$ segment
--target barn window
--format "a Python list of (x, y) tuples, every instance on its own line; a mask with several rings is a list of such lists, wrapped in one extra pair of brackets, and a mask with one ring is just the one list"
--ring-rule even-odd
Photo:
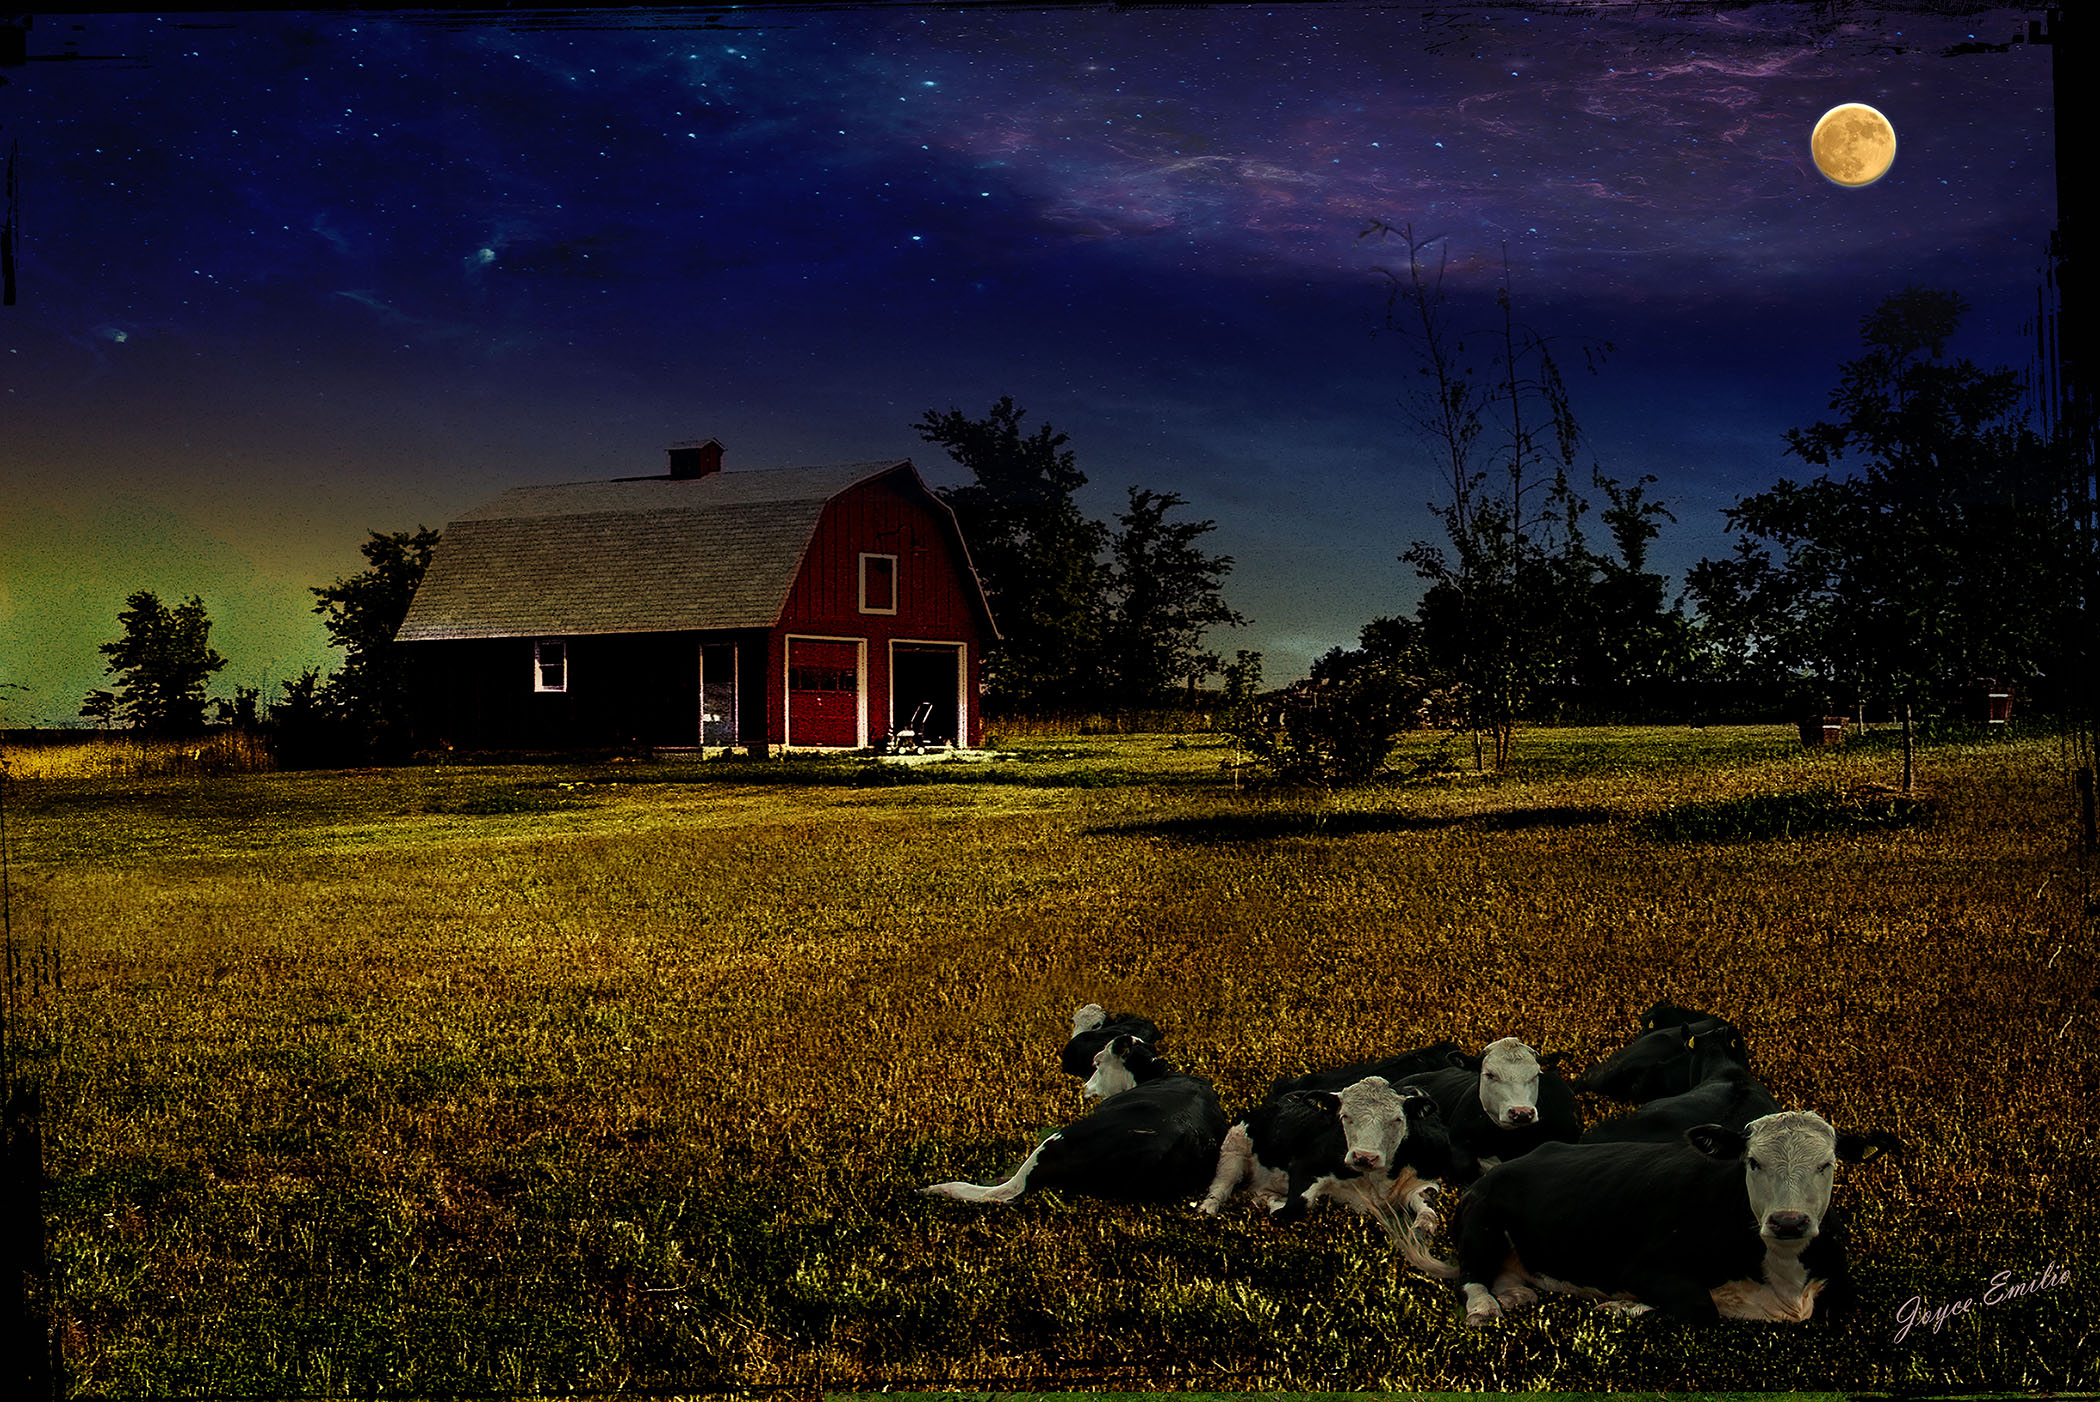
[(567, 680), (565, 641), (559, 640), (540, 640), (535, 643), (534, 688), (535, 692), (565, 692)]
[(895, 614), (897, 610), (897, 555), (864, 553), (859, 556), (860, 572), (860, 612), (873, 614)]
[(793, 691), (856, 693), (858, 684), (857, 671), (854, 667), (798, 664), (790, 669), (789, 685)]

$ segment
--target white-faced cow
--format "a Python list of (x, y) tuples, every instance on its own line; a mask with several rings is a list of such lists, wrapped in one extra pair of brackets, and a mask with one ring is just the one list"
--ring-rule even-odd
[(1752, 1121), (1780, 1110), (1778, 1100), (1751, 1074), (1744, 1063), (1740, 1033), (1726, 1023), (1707, 1031), (1686, 1037), (1685, 1044), (1691, 1087), (1683, 1092), (1651, 1099), (1631, 1114), (1598, 1125), (1582, 1133), (1582, 1143), (1639, 1142), (1673, 1143), (1694, 1126), (1718, 1125), (1731, 1130), (1744, 1130)]
[(1675, 1144), (1553, 1144), (1491, 1170), (1469, 1189), (1457, 1212), (1458, 1263), (1442, 1272), (1462, 1284), (1467, 1324), (1477, 1326), (1536, 1299), (1540, 1290), (1572, 1293), (1624, 1314), (1656, 1310), (1690, 1323), (1726, 1318), (1787, 1322), (1806, 1322), (1822, 1296), (1827, 1307), (1845, 1290), (1844, 1250), (1835, 1217), (1828, 1215), (1836, 1160), (1861, 1161), (1881, 1153), (1879, 1141), (1841, 1135), (1812, 1111), (1761, 1116), (1742, 1133), (1711, 1125), (1694, 1128)]
[(1648, 1016), (1655, 1017), (1659, 1008), (1687, 1015), (1684, 1020), (1650, 1028), (1576, 1080), (1574, 1088), (1631, 1104), (1642, 1104), (1661, 1097), (1684, 1093), (1697, 1083), (1692, 1066), (1695, 1045), (1700, 1039), (1721, 1036), (1736, 1062), (1748, 1070), (1748, 1055), (1739, 1031), (1727, 1020), (1660, 1003)]
[(1096, 1071), (1096, 1057), (1099, 1051), (1121, 1036), (1134, 1036), (1147, 1043), (1156, 1054), (1165, 1054), (1164, 1032), (1150, 1018), (1124, 1013), (1111, 1014), (1098, 1004), (1086, 1004), (1073, 1013), (1070, 1038), (1061, 1051), (1060, 1064), (1066, 1074), (1092, 1081)]
[(1404, 1084), (1424, 1089), (1435, 1098), (1453, 1142), (1454, 1177), (1467, 1182), (1494, 1163), (1518, 1157), (1548, 1142), (1576, 1140), (1581, 1131), (1581, 1117), (1572, 1091), (1557, 1073), (1521, 1041), (1511, 1036), (1487, 1045), (1476, 1071), (1458, 1067), (1406, 1077)]
[(1005, 1183), (982, 1186), (960, 1181), (929, 1185), (920, 1192), (971, 1202), (1009, 1202), (1040, 1188), (1054, 1188), (1087, 1196), (1127, 1201), (1160, 1202), (1184, 1200), (1203, 1191), (1214, 1173), (1227, 1119), (1208, 1081), (1171, 1069), (1142, 1040), (1125, 1034), (1097, 1052), (1096, 1078), (1109, 1071), (1118, 1081), (1126, 1074), (1132, 1086), (1109, 1098), (1083, 1118), (1048, 1136)]
[(1334, 1200), (1395, 1229), (1400, 1209), (1409, 1213), (1413, 1231), (1426, 1239), (1438, 1225), (1428, 1200), (1429, 1188), (1451, 1171), (1450, 1142), (1434, 1101), (1420, 1089), (1396, 1088), (1381, 1077), (1366, 1077), (1338, 1090), (1301, 1090), (1270, 1098), (1227, 1132), (1218, 1156), (1216, 1172), (1198, 1210), (1214, 1215), (1242, 1185), (1280, 1221), (1296, 1221), (1323, 1200)]

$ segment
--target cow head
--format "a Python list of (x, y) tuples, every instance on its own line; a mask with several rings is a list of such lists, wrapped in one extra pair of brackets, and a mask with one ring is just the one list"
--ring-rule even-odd
[(1659, 1001), (1642, 1014), (1641, 1025), (1644, 1032), (1709, 1022), (1720, 1021), (1714, 1015), (1708, 1014), (1666, 1001)]
[(1742, 1160), (1749, 1208), (1767, 1246), (1798, 1251), (1816, 1236), (1830, 1201), (1837, 1159), (1856, 1161), (1878, 1155), (1887, 1136), (1843, 1136), (1814, 1112), (1798, 1111), (1770, 1114), (1754, 1120), (1741, 1132), (1710, 1124), (1686, 1130), (1685, 1140), (1703, 1154), (1720, 1161)]
[(1102, 1006), (1097, 1004), (1089, 1004), (1078, 1008), (1072, 1016), (1071, 1035), (1075, 1037), (1100, 1027), (1108, 1021), (1108, 1014)]
[[(1580, 1078), (1576, 1088), (1635, 1104), (1685, 1091), (1721, 1069), (1722, 1058), (1747, 1068), (1748, 1056), (1740, 1031), (1723, 1019), (1707, 1017), (1686, 1023), (1666, 1025), (1643, 1033)], [(1703, 1052), (1708, 1059), (1702, 1064), (1699, 1059)]]
[[(1397, 1174), (1402, 1146), (1436, 1117), (1435, 1100), (1417, 1087), (1396, 1088), (1380, 1076), (1361, 1079), (1341, 1091), (1298, 1092), (1296, 1097), (1337, 1116), (1344, 1135), (1343, 1161), (1347, 1167), (1361, 1173), (1382, 1173), (1389, 1177)], [(1432, 1133), (1442, 1131), (1439, 1122)]]
[(1537, 1098), (1541, 1072), (1539, 1059), (1533, 1049), (1511, 1036), (1489, 1044), (1483, 1051), (1479, 1072), (1478, 1092), (1481, 1105), (1491, 1121), (1499, 1128), (1512, 1129), (1527, 1127), (1537, 1120)]
[(1733, 1067), (1748, 1067), (1748, 1056), (1743, 1037), (1735, 1025), (1714, 1018), (1708, 1024), (1694, 1025), (1678, 1029), (1689, 1057), (1689, 1085), (1695, 1086)]
[(1140, 1082), (1166, 1069), (1150, 1044), (1137, 1036), (1126, 1034), (1114, 1038), (1097, 1052), (1094, 1058), (1094, 1071), (1083, 1087), (1084, 1093), (1104, 1099), (1132, 1088)]

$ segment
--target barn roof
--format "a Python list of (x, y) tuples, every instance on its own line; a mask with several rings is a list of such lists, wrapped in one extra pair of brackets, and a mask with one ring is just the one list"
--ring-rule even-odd
[(696, 478), (663, 477), (516, 488), (448, 523), (396, 640), (400, 641), (769, 627), (780, 614), (826, 503), (852, 487), (898, 472), (945, 513), (908, 460), (879, 460), (822, 466), (715, 472)]

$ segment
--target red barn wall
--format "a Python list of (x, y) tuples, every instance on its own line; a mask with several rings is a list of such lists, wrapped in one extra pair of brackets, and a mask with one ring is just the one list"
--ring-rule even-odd
[[(823, 514), (767, 650), (767, 734), (777, 740), (785, 736), (787, 635), (866, 640), (864, 672), (869, 744), (881, 744), (890, 730), (890, 644), (897, 640), (959, 643), (964, 649), (967, 745), (981, 744), (982, 726), (978, 703), (983, 648), (988, 640), (974, 582), (945, 512), (909, 485), (909, 477), (894, 475), (855, 488), (831, 502)], [(864, 553), (896, 556), (896, 614), (862, 613), (860, 606), (860, 557)]]

